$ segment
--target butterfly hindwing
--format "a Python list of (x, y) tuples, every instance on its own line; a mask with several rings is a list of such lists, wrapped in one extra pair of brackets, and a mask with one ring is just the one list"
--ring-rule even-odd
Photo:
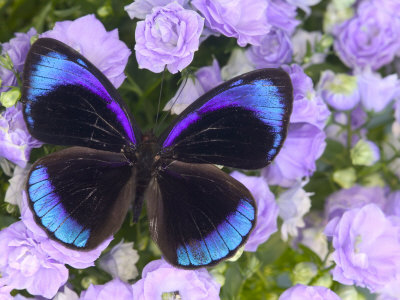
[(118, 152), (125, 146), (135, 147), (141, 136), (140, 131), (114, 87), (104, 75), (92, 64), (76, 51), (63, 43), (49, 38), (41, 38), (33, 44), (28, 54), (24, 68), (22, 101), (24, 105), (24, 116), (29, 132), (36, 138), (48, 144), (83, 146), (103, 150)]
[(121, 225), (123, 221), (131, 200), (134, 195), (134, 177), (135, 169), (128, 165), (123, 155), (109, 152), (79, 147), (72, 147), (49, 155), (35, 162), (28, 176), (27, 185), (28, 202), (36, 221), (47, 233), (51, 237), (68, 247), (78, 249), (91, 249), (96, 247), (105, 239), (117, 231)]
[(213, 165), (201, 164), (191, 164), (175, 161), (167, 161), (158, 170), (151, 182), (146, 192), (148, 217), (150, 221), (150, 231), (154, 240), (159, 246), (166, 260), (176, 266), (190, 269), (213, 265), (226, 258), (233, 256), (239, 247), (244, 244), (255, 224), (257, 215), (255, 203), (249, 191), (240, 183)]
[(273, 160), (281, 147), (286, 136), (287, 128), (292, 108), (292, 85), (289, 75), (280, 69), (262, 69), (245, 74), (228, 81), (205, 94), (188, 107), (162, 135), (159, 140), (163, 148), (162, 157), (166, 159), (172, 159), (190, 163), (209, 163), (244, 169), (255, 169), (264, 167)]

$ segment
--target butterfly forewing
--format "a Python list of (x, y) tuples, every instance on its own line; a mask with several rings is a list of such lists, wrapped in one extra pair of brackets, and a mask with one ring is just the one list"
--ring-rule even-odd
[(96, 247), (105, 239), (117, 231), (121, 225), (123, 221), (131, 200), (134, 195), (134, 182), (135, 168), (130, 167), (123, 155), (109, 152), (79, 147), (73, 147), (49, 155), (37, 161), (33, 166), (28, 176), (27, 185), (28, 200), (30, 207), (34, 214), (36, 222), (43, 227), (50, 237), (61, 242), (68, 247), (79, 249), (91, 249)]
[(147, 201), (147, 210), (150, 222), (150, 229), (153, 239), (159, 246), (166, 260), (172, 264), (184, 268), (197, 268), (216, 264), (220, 261), (235, 254), (238, 248), (245, 243), (256, 221), (256, 207), (253, 198), (248, 190), (240, 183), (213, 165), (201, 164), (191, 164), (175, 161), (165, 161), (151, 182), (145, 194)]
[(118, 152), (125, 146), (135, 147), (141, 136), (140, 132), (114, 87), (104, 75), (85, 58), (72, 48), (54, 39), (42, 38), (33, 44), (28, 54), (24, 68), (23, 79), (23, 90), (22, 101), (24, 105), (24, 116), (29, 132), (36, 138), (46, 143), (61, 145), (67, 145), (84, 146), (96, 149)]
[(159, 140), (163, 148), (162, 157), (192, 163), (210, 163), (245, 169), (255, 169), (264, 167), (273, 160), (281, 147), (286, 136), (288, 123), (292, 108), (292, 87), (289, 75), (280, 69), (264, 69), (248, 73), (233, 79), (215, 88), (201, 97), (186, 109), (171, 126), (168, 130), (163, 133)]

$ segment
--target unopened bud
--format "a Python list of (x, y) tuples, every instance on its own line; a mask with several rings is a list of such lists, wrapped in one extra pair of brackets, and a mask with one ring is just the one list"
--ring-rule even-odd
[(21, 92), (19, 88), (17, 87), (15, 87), (6, 92), (2, 92), (0, 95), (0, 103), (5, 107), (10, 107), (16, 104), (17, 102), (21, 97)]

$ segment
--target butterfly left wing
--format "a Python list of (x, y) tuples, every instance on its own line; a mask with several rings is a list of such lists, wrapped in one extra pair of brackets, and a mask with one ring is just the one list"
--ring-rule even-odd
[(51, 238), (60, 242), (69, 248), (80, 249), (91, 249), (96, 247), (105, 239), (117, 231), (122, 223), (135, 192), (134, 179), (135, 169), (130, 166), (123, 155), (115, 153), (80, 147), (72, 147), (54, 153), (40, 159), (33, 165), (29, 174), (26, 189), (28, 197), (28, 202), (37, 224), (42, 227)]
[(245, 243), (256, 221), (257, 216), (255, 202), (249, 191), (240, 183), (213, 165), (201, 164), (190, 164), (177, 161), (164, 161), (162, 165), (156, 169), (155, 174), (150, 183), (145, 195), (148, 215), (150, 222), (150, 230), (153, 239), (159, 246), (165, 259), (170, 263), (178, 267), (190, 269), (214, 265), (222, 260), (234, 255), (239, 247)]
[(162, 148), (161, 157), (191, 163), (209, 163), (244, 169), (256, 169), (264, 167), (277, 155), (285, 139), (290, 116), (292, 109), (293, 94), (291, 81), (289, 75), (280, 69), (261, 69), (239, 76), (218, 86), (202, 96), (181, 113), (177, 119), (160, 137), (159, 142)]
[(34, 43), (29, 52), (24, 66), (22, 99), (24, 116), (30, 134), (42, 142), (58, 145), (89, 147), (95, 149), (116, 152), (120, 152), (124, 147), (135, 148), (136, 144), (140, 141), (141, 133), (115, 88), (105, 76), (89, 61), (79, 53), (62, 42), (49, 38), (41, 38)]

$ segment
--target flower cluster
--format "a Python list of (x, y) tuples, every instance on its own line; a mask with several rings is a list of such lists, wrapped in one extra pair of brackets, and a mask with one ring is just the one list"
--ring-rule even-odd
[[(9, 28), (16, 28), (17, 33), (6, 30), (3, 36), (10, 40), (1, 44), (0, 73), (0, 299), (25, 299), (27, 293), (37, 298), (70, 299), (255, 299), (261, 296), (268, 299), (400, 299), (400, 6), (398, 0), (214, 0), (137, 0), (123, 8), (107, 2), (93, 11), (95, 4), (83, 5), (77, 0), (70, 0), (76, 5), (66, 10), (52, 3), (23, 13), (25, 20), (11, 20)], [(224, 168), (240, 187), (249, 191), (257, 204), (256, 223), (242, 248), (231, 258), (218, 264), (194, 270), (176, 268), (165, 260), (150, 236), (157, 240), (157, 232), (149, 232), (144, 211), (135, 225), (128, 217), (119, 232), (89, 251), (78, 251), (66, 247), (50, 237), (36, 222), (26, 196), (27, 177), (34, 160), (59, 149), (52, 145), (43, 146), (28, 130), (23, 117), (24, 104), (20, 100), (27, 88), (23, 84), (25, 60), (31, 45), (38, 37), (58, 39), (79, 52), (104, 74), (128, 104), (124, 109), (133, 111), (139, 123), (147, 129), (159, 113), (151, 99), (159, 95), (165, 111), (178, 115), (207, 92), (216, 93), (218, 85), (236, 76), (261, 68), (281, 68), (289, 75), (293, 88), (293, 105), (285, 142), (273, 162), (262, 170), (238, 171)], [(7, 12), (15, 18), (19, 15), (17, 8), (30, 1), (20, 0), (18, 5), (7, 6)], [(205, 253), (192, 250), (190, 259), (196, 261)], [(226, 256), (232, 256), (234, 250), (225, 239), (229, 250)], [(203, 236), (201, 224), (196, 224), (198, 233)], [(174, 226), (163, 221), (156, 226)], [(212, 255), (212, 244), (204, 243)], [(237, 220), (224, 215), (229, 223)], [(153, 207), (151, 196), (146, 205)], [(166, 71), (161, 80), (159, 73)], [(74, 20), (62, 20), (66, 16)], [(96, 122), (108, 122), (100, 118)], [(179, 221), (179, 213), (173, 217)]]

